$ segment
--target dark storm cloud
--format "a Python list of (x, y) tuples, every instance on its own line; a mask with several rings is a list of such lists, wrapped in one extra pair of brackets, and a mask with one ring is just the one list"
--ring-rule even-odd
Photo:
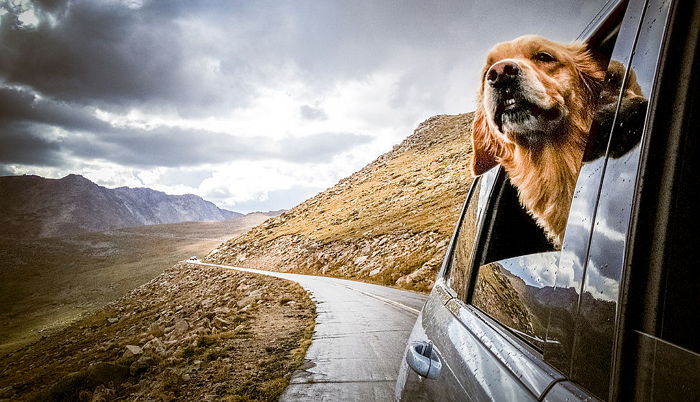
[[(111, 129), (109, 124), (97, 119), (91, 111), (85, 108), (63, 102), (53, 101), (37, 97), (28, 91), (15, 88), (0, 87), (0, 122), (23, 122), (29, 124), (35, 124), (39, 123), (62, 128), (68, 130), (87, 130), (102, 131)], [(4, 135), (0, 131), (0, 136)]]
[(159, 128), (152, 130), (134, 130), (115, 129), (99, 136), (85, 133), (72, 135), (64, 140), (62, 144), (65, 151), (75, 156), (87, 159), (93, 158), (106, 160), (129, 166), (152, 167), (157, 166), (174, 167), (227, 162), (235, 160), (252, 160), (275, 159), (299, 162), (327, 162), (336, 154), (343, 152), (353, 146), (369, 142), (372, 137), (348, 133), (322, 133), (296, 139), (274, 140), (263, 137), (238, 137), (226, 134), (201, 130), (185, 130), (174, 128)]
[(61, 144), (57, 141), (47, 139), (38, 133), (40, 127), (33, 125), (11, 122), (13, 123), (0, 122), (0, 164), (20, 164), (36, 166), (60, 166), (64, 160), (63, 158)]
[[(222, 108), (241, 105), (251, 91), (243, 80), (232, 82), (223, 79), (217, 84), (202, 79), (212, 73), (199, 63), (201, 54), (196, 46), (186, 48), (188, 32), (169, 11), (171, 2), (160, 1), (139, 9), (132, 9), (117, 1), (76, 1), (71, 3), (45, 2), (35, 4), (40, 20), (36, 27), (12, 25), (10, 13), (3, 16), (0, 25), (0, 76), (7, 82), (29, 86), (43, 94), (66, 101), (94, 106), (123, 109), (136, 106), (147, 108), (169, 108), (186, 115), (217, 106)], [(236, 92), (235, 97), (228, 94), (226, 90)], [(177, 11), (177, 5), (172, 3), (173, 9)]]
[[(445, 93), (453, 87), (463, 88), (465, 108), (472, 96), (470, 72), (478, 70), (484, 54), (493, 43), (526, 33), (539, 33), (562, 41), (574, 38), (602, 1), (561, 3), (557, 0), (532, 1), (525, 8), (520, 2), (502, 1), (495, 10), (492, 2), (359, 1), (179, 1), (160, 1), (74, 0), (39, 0), (30, 2), (39, 21), (36, 26), (24, 25), (12, 12), (0, 16), (0, 155), (2, 163), (57, 166), (72, 156), (134, 166), (189, 166), (235, 160), (274, 158), (292, 161), (327, 161), (337, 153), (370, 140), (368, 136), (346, 133), (324, 133), (283, 140), (239, 137), (225, 133), (160, 127), (153, 130), (114, 127), (94, 117), (96, 108), (119, 115), (136, 108), (147, 113), (175, 113), (185, 117), (217, 117), (247, 105), (261, 88), (285, 88), (290, 73), (304, 81), (305, 91), (323, 98), (325, 92), (348, 80), (365, 80), (376, 71), (389, 71), (400, 77), (394, 93), (385, 96), (392, 108), (418, 110), (421, 116), (446, 112)], [(298, 105), (304, 119), (325, 119), (325, 112), (308, 105)], [(60, 128), (62, 136), (53, 135)]]
[(443, 92), (429, 84), (447, 85), (441, 75), (451, 70), (456, 62), (479, 57), (490, 44), (525, 33), (539, 33), (565, 40), (574, 38), (599, 1), (564, 4), (555, 0), (531, 2), (526, 8), (520, 3), (501, 2), (496, 12), (491, 3), (458, 1), (431, 3), (422, 1), (386, 2), (365, 1), (339, 2), (302, 1), (265, 3), (228, 1), (145, 1), (142, 7), (128, 7), (129, 2), (80, 0), (71, 2), (54, 0), (33, 3), (41, 22), (35, 27), (17, 27), (6, 13), (0, 26), (0, 75), (8, 82), (28, 85), (42, 93), (63, 100), (97, 106), (171, 108), (185, 115), (213, 113), (245, 104), (259, 84), (274, 84), (282, 68), (291, 63), (315, 85), (327, 88), (340, 79), (361, 78), (381, 67), (391, 66), (413, 77), (401, 86), (403, 91), (418, 84), (424, 92)]
[[(276, 159), (299, 162), (325, 162), (330, 160), (333, 156), (354, 146), (369, 142), (372, 137), (350, 133), (319, 133), (300, 137), (277, 140), (263, 137), (245, 137), (211, 131), (164, 127), (149, 129), (122, 127), (115, 127), (99, 119), (88, 109), (82, 106), (40, 98), (20, 89), (0, 88), (0, 163), (18, 163), (22, 164), (56, 166), (68, 155), (89, 159), (99, 159), (129, 166), (151, 167), (156, 166), (177, 167), (242, 160)], [(43, 134), (55, 128), (59, 128), (65, 132), (56, 139), (49, 139)]]

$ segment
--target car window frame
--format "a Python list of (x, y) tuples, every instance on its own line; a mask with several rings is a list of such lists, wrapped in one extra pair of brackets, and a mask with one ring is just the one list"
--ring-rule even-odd
[[(484, 237), (488, 235), (485, 224), (499, 206), (494, 200), (494, 192), (503, 185), (506, 178), (505, 170), (499, 165), (488, 172), (495, 172), (495, 177), (488, 184), (488, 195), (486, 205), (480, 206), (483, 210), (479, 216), (478, 231), (472, 251), (474, 256), (469, 266), (469, 277), (466, 283), (467, 289), (467, 298), (463, 300), (459, 298), (447, 283), (455, 243), (459, 237), (459, 230), (462, 224), (468, 203), (479, 200), (473, 199), (472, 189), (463, 207), (441, 269), (440, 281), (450, 296), (445, 303), (457, 318), (466, 311), (467, 311), (484, 323), (492, 330), (522, 353), (529, 355), (533, 362), (554, 376), (558, 373), (562, 376), (558, 381), (567, 379), (566, 374), (545, 361), (542, 352), (512, 331), (507, 327), (480, 310), (470, 302), (472, 297), (478, 268), (477, 263), (482, 261), (485, 248)], [(588, 40), (594, 38), (601, 40), (617, 33), (610, 30), (610, 26), (617, 27), (622, 19), (627, 7), (627, 1), (621, 1), (609, 1), (604, 7), (605, 13), (601, 12), (596, 21), (592, 21), (582, 34)], [(641, 21), (635, 20), (638, 28)], [(594, 196), (599, 197), (599, 193)]]
[[(491, 209), (493, 194), (498, 185), (499, 180), (502, 176), (503, 168), (499, 165), (481, 175), (475, 177), (471, 184), (467, 197), (463, 205), (460, 215), (458, 219), (439, 273), (437, 285), (441, 288), (452, 298), (460, 299), (456, 290), (451, 287), (449, 283), (449, 278), (453, 256), (467, 210), (471, 202), (477, 202), (477, 214), (476, 233), (472, 247), (472, 253), (473, 257), (469, 264), (467, 271), (467, 277), (465, 284), (467, 295), (469, 291), (472, 273), (476, 259), (477, 253), (484, 234), (484, 223), (486, 218), (489, 214)], [(474, 194), (476, 186), (481, 186), (480, 192), (476, 198)], [(484, 204), (480, 204), (483, 200)], [(482, 192), (485, 191), (487, 195)]]

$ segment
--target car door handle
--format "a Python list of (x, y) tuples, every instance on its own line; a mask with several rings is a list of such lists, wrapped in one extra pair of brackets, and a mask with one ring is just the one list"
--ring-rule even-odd
[(434, 379), (439, 376), (442, 365), (440, 357), (437, 351), (433, 347), (432, 342), (413, 342), (410, 344), (408, 352), (406, 356), (407, 363), (411, 369), (420, 375), (427, 378)]

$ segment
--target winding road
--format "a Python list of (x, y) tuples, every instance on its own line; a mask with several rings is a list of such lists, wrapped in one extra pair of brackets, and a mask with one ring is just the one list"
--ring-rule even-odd
[(295, 281), (307, 290), (316, 304), (317, 313), (316, 324), (311, 345), (306, 354), (306, 362), (292, 376), (290, 384), (280, 399), (282, 401), (384, 401), (393, 400), (394, 394), (393, 390), (406, 342), (420, 310), (427, 299), (427, 295), (376, 285), (334, 278), (266, 271), (192, 261), (187, 262), (267, 275)]

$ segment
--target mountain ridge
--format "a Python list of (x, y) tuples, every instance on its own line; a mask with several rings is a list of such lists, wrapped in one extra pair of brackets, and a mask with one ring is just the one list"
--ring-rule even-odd
[(341, 277), (422, 291), (431, 290), (473, 176), (468, 168), (471, 151), (469, 136), (473, 113), (434, 116), (421, 123), (405, 140), (358, 171), (331, 187), (278, 216), (270, 219), (240, 236), (220, 245), (206, 257), (208, 261), (251, 268)]
[(144, 187), (120, 187), (112, 189), (101, 186), (80, 175), (70, 174), (60, 179), (49, 179), (34, 175), (12, 176), (0, 176), (0, 207), (4, 213), (0, 217), (0, 236), (9, 236), (25, 238), (62, 236), (87, 232), (94, 232), (126, 227), (192, 221), (217, 221), (229, 219), (244, 215), (239, 213), (219, 208), (211, 202), (193, 194), (177, 195), (169, 195), (163, 192)]

